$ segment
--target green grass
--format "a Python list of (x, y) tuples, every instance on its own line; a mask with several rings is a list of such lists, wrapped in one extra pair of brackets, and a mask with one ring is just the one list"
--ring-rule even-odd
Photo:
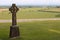
[[(14, 40), (60, 40), (60, 33), (59, 32), (60, 32), (60, 21), (36, 21), (36, 22), (21, 22), (21, 23), (18, 23), (20, 29), (20, 38), (14, 39)], [(2, 40), (9, 40), (9, 28), (11, 24), (10, 23), (0, 23), (0, 39), (2, 39)], [(55, 30), (55, 31), (51, 31), (51, 30)], [(56, 32), (56, 31), (58, 31)]]
[[(17, 12), (17, 18), (20, 19), (26, 19), (39, 18), (56, 18), (56, 15), (60, 14), (58, 13), (46, 12), (42, 12), (37, 10), (46, 10), (45, 8), (22, 8), (18, 11), (20, 12)], [(3, 11), (1, 12), (0, 13), (0, 19), (11, 19), (11, 14), (9, 14), (9, 11)], [(48, 10), (50, 9), (47, 9), (47, 11)], [(50, 10), (52, 10), (51, 8)], [(54, 8), (54, 10), (55, 10), (55, 9)], [(58, 10), (58, 9), (57, 8), (57, 10)]]

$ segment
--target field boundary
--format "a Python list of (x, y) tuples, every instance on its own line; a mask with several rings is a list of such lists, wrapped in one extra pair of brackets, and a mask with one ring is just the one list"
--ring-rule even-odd
[[(38, 21), (43, 21), (54, 20), (60, 20), (60, 18), (41, 18), (39, 19), (17, 19), (17, 22), (27, 22)], [(12, 20), (0, 20), (0, 23), (5, 23), (12, 22)]]

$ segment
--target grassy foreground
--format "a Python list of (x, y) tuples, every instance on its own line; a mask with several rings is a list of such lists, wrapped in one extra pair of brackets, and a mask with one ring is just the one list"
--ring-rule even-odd
[[(60, 21), (38, 21), (36, 22), (24, 22), (18, 23), (18, 24), (20, 28), (20, 35), (21, 33), (20, 38), (14, 39), (15, 40), (60, 40)], [(8, 38), (9, 34), (9, 28), (11, 24), (9, 23), (0, 23), (0, 40), (12, 40)]]

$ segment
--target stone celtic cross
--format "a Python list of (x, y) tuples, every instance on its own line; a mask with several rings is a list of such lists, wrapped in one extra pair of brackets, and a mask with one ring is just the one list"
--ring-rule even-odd
[(11, 4), (13, 5), (9, 8), (9, 10), (12, 14), (12, 25), (17, 25), (16, 20), (16, 14), (18, 10), (19, 10), (15, 4)]
[(9, 37), (12, 38), (20, 36), (19, 35), (19, 26), (18, 28), (17, 24), (16, 20), (17, 22), (16, 17), (16, 13), (17, 13), (19, 9), (16, 5), (17, 4), (12, 4), (12, 5), (9, 9), (9, 10), (12, 14), (12, 26), (10, 26), (10, 33)]

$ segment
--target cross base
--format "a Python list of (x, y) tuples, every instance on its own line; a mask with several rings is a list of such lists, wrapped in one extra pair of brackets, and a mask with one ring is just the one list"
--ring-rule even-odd
[(19, 27), (16, 25), (12, 26), (10, 26), (10, 33), (9, 38), (19, 37), (20, 33), (19, 32)]

